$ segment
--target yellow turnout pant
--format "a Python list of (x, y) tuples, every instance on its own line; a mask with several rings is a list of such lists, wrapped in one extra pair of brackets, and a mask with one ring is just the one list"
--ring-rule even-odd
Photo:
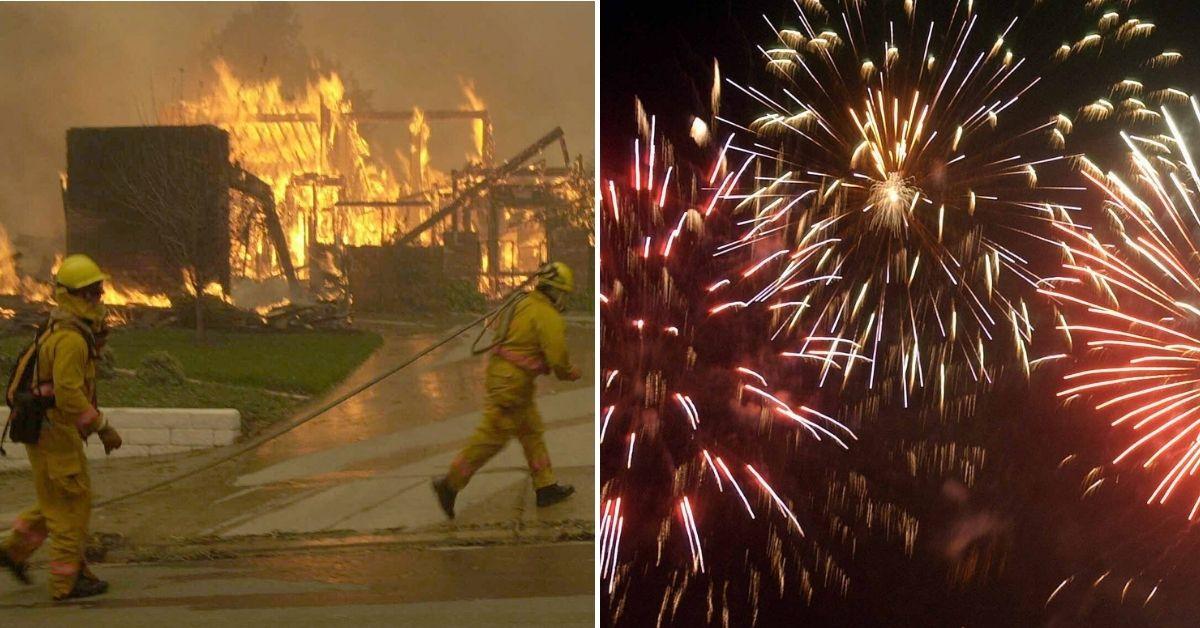
[[(13, 529), (0, 546), (15, 562), (24, 562), (41, 546), (48, 536), (50, 540), (50, 590), (53, 597), (62, 597), (71, 591), (80, 572), (92, 575), (85, 565), (84, 554), (91, 508), (91, 490), (86, 465), (60, 464), (47, 458), (63, 456), (59, 453), (48, 454), (39, 446), (27, 446), (37, 495), (37, 505), (22, 512), (13, 523)], [(62, 473), (64, 469), (76, 473)]]
[(511, 438), (516, 438), (522, 446), (535, 489), (553, 485), (555, 479), (544, 437), (544, 426), (534, 400), (534, 376), (502, 363), (498, 365), (494, 362), (488, 368), (483, 419), (477, 427), (468, 444), (453, 460), (447, 478), (449, 486), (456, 491), (462, 490), (476, 471), (503, 448)]

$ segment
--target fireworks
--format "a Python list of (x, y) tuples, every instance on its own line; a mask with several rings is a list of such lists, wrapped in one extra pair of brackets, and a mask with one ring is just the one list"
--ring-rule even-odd
[[(1043, 73), (1071, 61), (1087, 62), (1107, 48), (1122, 55), (1131, 41), (1149, 36), (1154, 26), (1110, 11), (1100, 17), (1097, 30), (1040, 63), (1017, 55), (1006, 46), (1018, 31), (1015, 17), (998, 32), (989, 32), (970, 1), (925, 8), (926, 3), (905, 2), (903, 13), (864, 2), (843, 2), (837, 11), (816, 0), (800, 3), (797, 28), (772, 27), (778, 39), (776, 47), (760, 49), (770, 73), (780, 80), (773, 93), (726, 80), (766, 112), (745, 126), (722, 120), (755, 136), (753, 144), (733, 150), (753, 162), (750, 186), (725, 192), (745, 218), (749, 230), (740, 244), (755, 245), (763, 265), (752, 270), (774, 277), (768, 285), (734, 297), (726, 305), (740, 310), (762, 304), (776, 312), (775, 334), (794, 338), (800, 348), (787, 355), (820, 361), (822, 383), (831, 378), (899, 400), (907, 408), (921, 390), (933, 390), (939, 411), (958, 382), (991, 383), (1002, 364), (1015, 362), (1029, 375), (1036, 314), (1030, 312), (1040, 273), (1031, 262), (1050, 236), (1050, 225), (1078, 207), (1069, 203), (1080, 188), (1062, 185), (1071, 163), (1064, 150), (1077, 122), (1060, 113), (1041, 113), (1029, 102), (1043, 96)], [(1148, 92), (1143, 82), (1124, 78), (1102, 98), (1081, 108), (1076, 119), (1151, 122), (1157, 117), (1140, 98), (1160, 101), (1178, 97), (1171, 89)], [(1146, 67), (1168, 66), (1175, 58), (1163, 52), (1147, 62)]]
[[(600, 567), (604, 594), (614, 621), (677, 621), (680, 609), (708, 609), (687, 619), (714, 623), (714, 613), (755, 614), (759, 600), (798, 589), (808, 603), (821, 593), (847, 595), (860, 576), (854, 560), (876, 533), (904, 552), (873, 551), (870, 566), (914, 556), (919, 523), (911, 513), (936, 511), (939, 497), (954, 501), (963, 520), (922, 538), (948, 564), (952, 583), (986, 579), (1002, 572), (1011, 537), (1005, 518), (969, 504), (977, 477), (996, 458), (970, 430), (995, 430), (996, 416), (978, 418), (977, 394), (1013, 368), (1026, 376), (1049, 356), (1042, 341), (1067, 323), (1041, 294), (1054, 267), (1063, 229), (1089, 236), (1077, 223), (1087, 191), (1071, 152), (1085, 123), (1122, 122), (1135, 133), (1167, 119), (1151, 106), (1180, 100), (1180, 91), (1152, 87), (1152, 76), (1105, 78), (1100, 98), (1048, 105), (1063, 84), (1046, 76), (1112, 54), (1111, 71), (1135, 65), (1148, 73), (1177, 63), (1176, 53), (1135, 54), (1131, 48), (1154, 28), (1089, 1), (1076, 8), (1099, 29), (1063, 46), (1045, 40), (1055, 23), (1039, 22), (1030, 39), (1015, 19), (981, 20), (972, 3), (881, 3), (804, 0), (794, 28), (771, 25), (779, 46), (759, 49), (777, 83), (767, 91), (715, 75), (711, 116), (680, 116), (693, 143), (713, 160), (701, 169), (679, 164), (652, 117), (638, 110), (639, 135), (626, 174), (605, 183), (601, 246), (602, 378)], [(721, 87), (766, 112), (739, 123), (716, 113)], [(1129, 140), (1157, 157), (1172, 141), (1142, 133)], [(656, 616), (630, 611), (661, 590)], [(1018, 39), (1038, 50), (1028, 60), (1007, 48)], [(993, 416), (1014, 411), (997, 402), (987, 408)], [(876, 496), (903, 500), (908, 509)]]
[[(1132, 180), (1126, 181), (1115, 173), (1104, 174), (1091, 160), (1081, 160), (1081, 171), (1104, 195), (1103, 212), (1112, 224), (1098, 229), (1068, 224), (1058, 225), (1064, 248), (1066, 276), (1049, 281), (1045, 293), (1073, 307), (1069, 322), (1061, 329), (1089, 349), (1078, 370), (1066, 375), (1061, 397), (1085, 396), (1095, 401), (1095, 407), (1129, 441), (1112, 462), (1136, 461), (1161, 477), (1148, 502), (1166, 503), (1185, 481), (1200, 469), (1200, 287), (1200, 252), (1195, 245), (1200, 223), (1197, 209), (1200, 180), (1188, 142), (1167, 106), (1161, 111), (1170, 135), (1151, 137), (1122, 134), (1133, 164)], [(1200, 105), (1192, 98), (1191, 113), (1200, 123)], [(1192, 505), (1189, 520), (1200, 511), (1200, 496)]]
[(714, 343), (704, 310), (711, 273), (719, 273), (723, 264), (713, 264), (704, 230), (717, 227), (681, 197), (687, 190), (652, 138), (637, 145), (630, 185), (609, 181), (610, 202), (602, 218), (605, 236), (602, 254), (604, 403), (601, 447), (607, 454), (605, 485), (600, 526), (601, 568), (610, 595), (621, 580), (622, 570), (641, 569), (649, 545), (657, 556), (686, 548), (685, 578), (697, 578), (714, 567), (705, 559), (709, 540), (701, 529), (714, 511), (707, 502), (722, 500), (738, 510), (743, 521), (783, 526), (781, 533), (802, 537), (804, 525), (768, 479), (770, 472), (742, 456), (761, 454), (761, 441), (739, 448), (738, 441), (774, 430), (780, 438), (802, 434), (842, 447), (855, 436), (849, 429), (810, 407), (785, 400), (761, 372), (736, 362), (726, 353), (732, 343)]
[[(718, 292), (733, 279), (746, 284), (761, 262), (723, 237), (734, 230), (716, 188), (691, 179), (690, 169), (674, 164), (671, 147), (655, 140), (656, 119), (646, 117), (644, 136), (637, 141), (628, 182), (607, 181), (601, 258), (602, 368), (601, 452), (603, 485), (599, 542), (604, 589), (620, 618), (628, 593), (662, 590), (660, 615), (691, 593), (708, 598), (692, 608), (754, 607), (768, 582), (781, 594), (795, 587), (806, 600), (823, 590), (845, 595), (850, 581), (837, 556), (854, 545), (859, 528), (874, 528), (912, 551), (916, 520), (894, 505), (870, 499), (865, 478), (840, 479), (835, 470), (859, 438), (851, 428), (821, 410), (823, 400), (814, 393), (810, 375), (785, 362), (761, 333), (768, 322), (754, 312), (720, 315)], [(728, 143), (707, 172), (726, 191), (736, 183), (737, 172), (722, 172), (728, 157)], [(625, 619), (634, 623), (645, 618), (630, 610)], [(644, 582), (653, 582), (654, 590), (638, 589)]]

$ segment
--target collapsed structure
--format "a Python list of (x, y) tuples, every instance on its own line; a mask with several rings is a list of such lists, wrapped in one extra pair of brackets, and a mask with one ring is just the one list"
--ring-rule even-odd
[(67, 251), (84, 251), (125, 283), (164, 293), (180, 290), (184, 267), (200, 272), (199, 280), (212, 280), (227, 288), (230, 282), (230, 239), (220, 235), (228, 232), (229, 214), (228, 194), (236, 169), (229, 165), (229, 137), (224, 131), (212, 126), (188, 127), (133, 127), (94, 129), (70, 129), (67, 134), (67, 168), (69, 185), (63, 187)]
[[(449, 291), (495, 297), (551, 257), (565, 261), (581, 271), (581, 285), (590, 286), (592, 180), (580, 157), (571, 159), (561, 128), (555, 128), (507, 159), (496, 158), (489, 111), (470, 93), (471, 107), (451, 110), (355, 110), (335, 75), (324, 77), (298, 98), (283, 98), (277, 81), (250, 85), (238, 81), (223, 64), (217, 64), (218, 87), (205, 97), (167, 107), (158, 126), (70, 130), (64, 193), (68, 249), (88, 252), (113, 273), (118, 285), (135, 285), (151, 295), (215, 289), (248, 307), (291, 301), (352, 302), (360, 310), (442, 306)], [(473, 153), (462, 168), (441, 174), (429, 166), (430, 124), (469, 123), (475, 139)], [(368, 125), (399, 125), (409, 133), (408, 151), (395, 151), (401, 168), (376, 155), (359, 128)]]

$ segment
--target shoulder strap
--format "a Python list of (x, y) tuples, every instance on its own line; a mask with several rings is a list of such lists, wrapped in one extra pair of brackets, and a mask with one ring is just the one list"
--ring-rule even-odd
[(17, 392), (23, 387), (36, 386), (36, 372), (40, 348), (45, 337), (50, 333), (51, 323), (48, 319), (46, 322), (38, 326), (33, 341), (27, 345), (18, 358), (8, 381), (5, 398), (8, 406), (12, 407)]
[(93, 332), (90, 328), (75, 321), (69, 321), (68, 326), (82, 336), (87, 344), (89, 355), (93, 359), (99, 358), (95, 336)]
[(51, 321), (49, 323), (48, 332), (52, 332), (58, 329), (66, 329), (74, 332), (78, 334), (84, 339), (88, 349), (89, 358), (98, 359), (98, 353), (95, 336), (91, 329), (73, 320), (62, 320), (57, 322)]

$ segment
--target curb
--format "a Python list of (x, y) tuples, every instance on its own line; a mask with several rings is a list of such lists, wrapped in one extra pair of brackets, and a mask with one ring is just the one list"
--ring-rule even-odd
[[(112, 453), (110, 457), (140, 457), (184, 453), (230, 445), (242, 436), (242, 417), (237, 409), (157, 408), (101, 408), (106, 417), (121, 434), (123, 441), (122, 447)], [(0, 459), (0, 470), (29, 467), (26, 447), (14, 444), (5, 448), (9, 455)], [(100, 439), (92, 437), (85, 441), (85, 453), (89, 460), (103, 459), (107, 457)]]

